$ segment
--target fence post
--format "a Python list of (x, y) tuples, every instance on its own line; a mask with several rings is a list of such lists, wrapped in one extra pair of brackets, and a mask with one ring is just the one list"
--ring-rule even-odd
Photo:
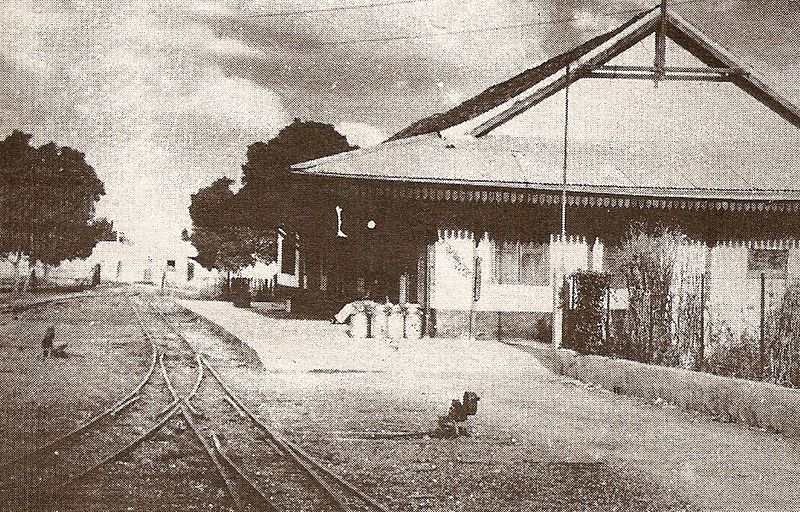
[(611, 294), (610, 281), (606, 291), (606, 297), (605, 332), (605, 338), (604, 342), (607, 344), (611, 338), (611, 334), (610, 330), (611, 326), (611, 320), (610, 316), (611, 312), (610, 304), (611, 298)]
[(501, 312), (499, 309), (497, 312), (497, 337), (498, 341), (502, 341), (502, 325)]
[(646, 296), (647, 298), (648, 322), (647, 330), (648, 328), (646, 351), (645, 357), (642, 362), (650, 363), (653, 362), (653, 335), (654, 325), (653, 312), (652, 293), (648, 291)]
[(704, 366), (704, 354), (705, 332), (705, 274), (701, 274), (700, 279), (700, 335), (698, 347), (698, 352), (696, 364), (697, 370), (702, 371)]
[(758, 378), (763, 381), (765, 364), (765, 309), (766, 305), (765, 298), (765, 273), (761, 272), (761, 284), (760, 288), (761, 296), (760, 305), (761, 303), (760, 322), (759, 358)]

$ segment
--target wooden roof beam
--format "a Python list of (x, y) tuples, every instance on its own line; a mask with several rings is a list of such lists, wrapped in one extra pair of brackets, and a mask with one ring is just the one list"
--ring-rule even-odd
[[(572, 83), (584, 77), (603, 78), (645, 78), (637, 75), (617, 73), (622, 67), (615, 69), (605, 64), (648, 36), (661, 30), (663, 36), (672, 40), (706, 64), (710, 68), (671, 68), (664, 66), (658, 58), (651, 69), (626, 70), (650, 73), (649, 79), (689, 80), (730, 81), (800, 129), (800, 108), (784, 97), (751, 72), (751, 68), (678, 15), (663, 9), (654, 10), (608, 41), (569, 63), (570, 74), (565, 73), (566, 67), (538, 84), (532, 93), (515, 101), (501, 111), (471, 130), (470, 135), (481, 137), (528, 110)], [(670, 73), (670, 78), (664, 77), (665, 73)], [(684, 76), (680, 73), (693, 74)], [(702, 78), (707, 73), (708, 79)]]
[[(733, 54), (701, 32), (695, 27), (674, 12), (667, 12), (667, 36), (706, 64), (713, 67), (725, 67), (738, 69), (749, 70), (749, 66), (739, 61)], [(730, 81), (781, 116), (795, 126), (800, 128), (800, 108), (780, 94), (751, 72), (731, 74)]]
[[(745, 70), (737, 68), (721, 67), (693, 67), (665, 66), (660, 70), (665, 72), (682, 73), (711, 74), (727, 75), (732, 74), (745, 74), (749, 72)], [(651, 66), (623, 65), (603, 65), (594, 67), (591, 71), (618, 72), (658, 72), (659, 68)]]
[(604, 79), (639, 79), (659, 81), (659, 80), (668, 81), (692, 81), (715, 82), (727, 82), (731, 80), (724, 76), (701, 73), (671, 73), (666, 70), (651, 72), (629, 72), (623, 73), (604, 71), (600, 70), (590, 72), (584, 75), (585, 78)]
[[(509, 107), (482, 123), (470, 132), (474, 137), (480, 137), (487, 134), (510, 120), (523, 113), (579, 78), (594, 67), (604, 64), (643, 40), (655, 31), (661, 18), (660, 11), (654, 10), (608, 41), (564, 66), (563, 70), (551, 76), (549, 80), (542, 81), (537, 87), (532, 94), (517, 100)], [(571, 71), (566, 73), (567, 66)]]

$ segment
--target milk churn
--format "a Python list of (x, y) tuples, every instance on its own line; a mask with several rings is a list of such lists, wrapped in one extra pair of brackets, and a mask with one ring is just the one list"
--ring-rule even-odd
[(422, 337), (423, 319), (423, 314), (418, 304), (406, 304), (405, 327), (405, 337), (411, 339), (419, 339)]
[(371, 336), (378, 339), (386, 339), (389, 335), (389, 317), (391, 305), (381, 304), (376, 304), (373, 310), (373, 313), (371, 327)]
[(396, 304), (392, 306), (391, 305), (388, 322), (388, 333), (390, 338), (395, 339), (402, 339), (404, 336), (404, 309), (398, 304)]
[(354, 311), (350, 317), (350, 335), (354, 338), (365, 338), (368, 336), (369, 328), (369, 319), (363, 303), (356, 303), (354, 306)]

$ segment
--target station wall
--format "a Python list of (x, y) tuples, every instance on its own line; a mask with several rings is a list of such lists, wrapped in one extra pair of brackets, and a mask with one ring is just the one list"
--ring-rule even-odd
[[(546, 341), (550, 339), (554, 304), (558, 303), (557, 291), (552, 284), (562, 282), (562, 278), (581, 268), (607, 272), (605, 253), (610, 252), (599, 239), (590, 246), (585, 238), (573, 236), (552, 236), (547, 246), (548, 273), (529, 280), (537, 284), (498, 282), (498, 247), (506, 241), (493, 239), (490, 231), (477, 241), (472, 230), (440, 229), (438, 240), (432, 245), (434, 260), (430, 302), (436, 335), (448, 337), (470, 336), (531, 338)], [(800, 280), (800, 242), (793, 240), (773, 241), (722, 241), (710, 246), (702, 242), (687, 241), (675, 248), (675, 260), (671, 293), (676, 295), (698, 292), (701, 281), (700, 276), (705, 275), (707, 337), (715, 330), (724, 329), (736, 336), (757, 334), (760, 327), (761, 305), (761, 272), (765, 274), (765, 308), (768, 315), (780, 306), (788, 284)], [(609, 302), (612, 310), (625, 310), (628, 306), (628, 292), (622, 279), (622, 285), (612, 289)], [(763, 272), (753, 258), (760, 251), (774, 259)]]

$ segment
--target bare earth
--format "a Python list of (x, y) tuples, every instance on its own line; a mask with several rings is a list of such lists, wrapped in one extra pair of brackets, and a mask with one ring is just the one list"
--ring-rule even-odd
[[(218, 302), (181, 301), (186, 307), (212, 319), (253, 348), (227, 337), (199, 333), (189, 340), (209, 356), (223, 376), (261, 416), (332, 468), (394, 510), (677, 510), (698, 508), (732, 510), (800, 510), (800, 442), (777, 435), (714, 422), (709, 418), (610, 394), (552, 374), (530, 352), (496, 342), (440, 339), (396, 342), (349, 339), (342, 328), (322, 322), (273, 318)], [(17, 313), (0, 314), (0, 396), (3, 412), (0, 422), (0, 464), (70, 429), (125, 395), (147, 370), (150, 348), (142, 338), (130, 307), (113, 290), (86, 297)], [(118, 484), (106, 502), (132, 510), (185, 509), (188, 498), (204, 509), (225, 507), (219, 480), (209, 473), (209, 463), (176, 443), (170, 449), (179, 453), (186, 497), (148, 472), (150, 494), (139, 493), (143, 471), (171, 470), (139, 463), (159, 459), (148, 452), (163, 442), (157, 439), (156, 445), (147, 447), (97, 477)], [(426, 438), (453, 398), (459, 398), (466, 389), (480, 394), (478, 414), (471, 421), (472, 437), (449, 440)], [(69, 358), (41, 361), (39, 342), (49, 324), (56, 324), (57, 341), (69, 341)]]
[[(266, 416), (285, 431), (294, 431), (313, 446), (308, 448), (368, 481), (374, 477), (376, 489), (394, 480), (408, 494), (392, 497), (400, 507), (441, 510), (610, 509), (681, 509), (683, 499), (702, 509), (737, 510), (800, 510), (800, 442), (774, 434), (716, 422), (708, 417), (611, 394), (550, 373), (536, 358), (523, 350), (496, 342), (442, 339), (394, 342), (349, 339), (342, 327), (314, 321), (276, 319), (218, 302), (183, 301), (183, 305), (209, 318), (255, 348), (267, 370), (255, 375), (241, 368), (236, 387), (246, 386)], [(481, 397), (478, 415), (472, 420), (473, 438), (450, 441), (425, 440), (362, 440), (371, 433), (402, 431), (425, 432), (434, 428), (436, 416), (446, 414), (450, 399), (459, 397), (466, 390), (476, 391)], [(478, 496), (487, 493), (496, 495), (490, 506)]]
[[(36, 445), (65, 433), (80, 423), (110, 406), (133, 388), (148, 368), (150, 361), (150, 350), (133, 319), (133, 314), (121, 296), (109, 292), (56, 304), (50, 304), (15, 313), (0, 314), (0, 433), (0, 461), (18, 456)], [(43, 361), (40, 343), (49, 325), (55, 326), (57, 344), (67, 343), (67, 359), (54, 358)], [(38, 293), (31, 301), (41, 300)]]

